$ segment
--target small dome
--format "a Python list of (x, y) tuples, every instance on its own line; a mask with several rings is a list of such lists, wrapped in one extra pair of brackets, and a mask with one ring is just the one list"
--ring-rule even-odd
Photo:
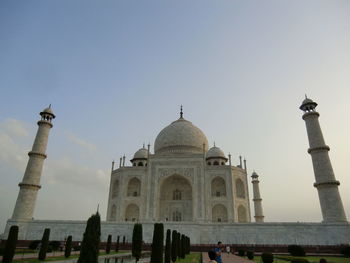
[(47, 114), (51, 115), (54, 119), (55, 117), (55, 116), (51, 108), (51, 104), (50, 106), (46, 108), (41, 112), (40, 111), (40, 115)]
[(227, 160), (227, 159), (223, 151), (218, 147), (214, 146), (215, 147), (210, 148), (208, 152), (207, 153), (206, 159), (211, 158), (222, 158)]
[(208, 142), (206, 137), (204, 133), (197, 127), (190, 122), (181, 117), (179, 119), (173, 122), (162, 130), (158, 135), (155, 141), (154, 148), (156, 154), (159, 153), (203, 153), (203, 143), (205, 147), (206, 152), (208, 148)]
[(138, 150), (134, 155), (133, 159), (147, 159), (148, 155), (148, 150), (144, 148), (142, 148)]
[(254, 170), (251, 177), (254, 178), (258, 178), (258, 175)]
[(313, 100), (309, 98), (305, 98), (302, 103), (303, 106), (303, 104), (314, 103), (314, 101)]
[(311, 99), (306, 97), (305, 95), (305, 98), (302, 103), (300, 107), (298, 108), (304, 111), (307, 111), (315, 109), (318, 104)]

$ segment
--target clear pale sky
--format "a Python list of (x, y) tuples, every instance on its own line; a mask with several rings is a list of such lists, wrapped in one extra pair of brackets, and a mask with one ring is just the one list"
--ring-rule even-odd
[(305, 127), (299, 108), (305, 93), (319, 103), (320, 121), (326, 142), (331, 148), (330, 155), (336, 177), (341, 183), (339, 188), (348, 218), (350, 217), (350, 180), (349, 167), (350, 145), (349, 101), (350, 95), (350, 1), (155, 1), (12, 1), (2, 0), (0, 4), (0, 183), (0, 233), (4, 228), (6, 220), (11, 217), (24, 171), (37, 128), (38, 113), (50, 103), (57, 117), (50, 135), (45, 164), (34, 217), (38, 219), (85, 219), (96, 210), (98, 203), (103, 219), (106, 212), (111, 162), (125, 153), (128, 161), (143, 142), (152, 144), (160, 130), (178, 117), (179, 105), (184, 104), (184, 116), (204, 131), (211, 145), (215, 142), (226, 154), (231, 153), (236, 164), (240, 154), (246, 157), (250, 175), (255, 170), (260, 176), (265, 221), (322, 221), (317, 192), (313, 186), (314, 178)]

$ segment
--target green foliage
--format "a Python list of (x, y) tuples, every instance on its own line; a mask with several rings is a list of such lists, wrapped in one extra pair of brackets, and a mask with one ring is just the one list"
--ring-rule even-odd
[(178, 232), (176, 237), (177, 247), (177, 258), (180, 259), (182, 254), (182, 249), (180, 241), (181, 234)]
[(171, 230), (169, 229), (167, 229), (166, 236), (165, 254), (164, 257), (164, 263), (170, 263), (171, 261)]
[(251, 260), (254, 258), (254, 252), (252, 251), (247, 251), (246, 254), (248, 259)]
[[(132, 256), (134, 256), (136, 261), (137, 262), (141, 256), (142, 248), (142, 224), (138, 224), (138, 223), (134, 225), (132, 239)], [(124, 241), (124, 238), (123, 239)]]
[(272, 263), (274, 260), (273, 254), (271, 253), (263, 253), (261, 256), (262, 262), (265, 263)]
[(83, 236), (83, 240), (81, 246), (81, 252), (79, 256), (78, 263), (97, 263), (98, 261), (99, 247), (100, 243), (101, 227), (101, 221), (99, 213), (97, 211), (97, 213), (93, 215), (88, 219), (86, 228)]
[(15, 253), (16, 245), (18, 237), (18, 230), (19, 230), (18, 226), (13, 225), (13, 226), (10, 227), (9, 233), (5, 246), (3, 254), (3, 258), (2, 262), (4, 263), (8, 263), (12, 262), (13, 257)]
[(123, 238), (122, 243), (124, 247), (126, 241), (126, 237), (124, 235)]
[(177, 256), (177, 231), (175, 230), (172, 231), (171, 249), (171, 258), (172, 262), (176, 262)]
[(106, 247), (106, 254), (109, 254), (111, 249), (111, 243), (112, 237), (113, 236), (109, 235), (108, 236)]
[(186, 250), (185, 235), (182, 234), (181, 237), (180, 241), (181, 249), (181, 258), (183, 259), (185, 258)]
[(67, 259), (70, 256), (72, 248), (72, 237), (71, 235), (69, 236), (68, 237), (66, 241), (65, 248), (65, 253), (64, 255)]
[(239, 249), (238, 252), (238, 256), (242, 256), (241, 257), (245, 256), (245, 250), (241, 249)]
[(294, 259), (290, 262), (293, 263), (308, 263), (310, 262), (306, 259), (302, 258), (296, 258), (298, 259)]
[(28, 247), (29, 249), (33, 250), (37, 249), (39, 244), (40, 244), (41, 241), (39, 240), (35, 240), (31, 242)]
[(49, 242), (49, 247), (53, 250), (59, 250), (61, 245), (61, 242), (59, 241), (53, 241)]
[(342, 254), (346, 257), (350, 257), (350, 245), (348, 245), (344, 247), (341, 249), (341, 254)]
[(299, 245), (289, 245), (288, 248), (288, 253), (289, 251), (290, 255), (295, 256), (305, 256), (305, 252), (303, 248)]
[(163, 251), (164, 231), (164, 225), (161, 223), (155, 223), (154, 226), (153, 239), (152, 243), (152, 247), (150, 263), (163, 263)]
[(119, 252), (119, 247), (120, 243), (119, 245), (120, 240), (120, 236), (118, 234), (117, 239), (116, 246), (115, 247), (115, 251), (118, 252)]
[(41, 246), (38, 257), (39, 260), (45, 260), (47, 251), (48, 251), (49, 247), (49, 243), (50, 229), (49, 230), (48, 228), (44, 230), (44, 232), (41, 243)]

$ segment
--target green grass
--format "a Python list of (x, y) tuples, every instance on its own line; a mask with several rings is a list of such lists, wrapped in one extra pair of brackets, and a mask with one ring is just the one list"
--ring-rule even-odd
[[(36, 258), (30, 259), (13, 260), (12, 262), (15, 263), (39, 263), (57, 261), (68, 259), (72, 259), (80, 257), (79, 256), (79, 254), (75, 254), (77, 255), (72, 255), (68, 258), (66, 258), (63, 256), (52, 257), (48, 257), (44, 260), (46, 261), (41, 261)], [(109, 255), (120, 254), (126, 253), (124, 252), (115, 252), (111, 251)], [(105, 252), (100, 252), (99, 256), (103, 255), (107, 255), (106, 254)]]
[[(319, 260), (322, 258), (326, 259), (328, 263), (350, 263), (350, 258), (341, 257), (323, 256), (307, 256), (305, 257), (301, 257), (299, 258), (304, 258), (308, 260), (311, 263), (319, 263)], [(281, 260), (283, 259), (277, 259), (275, 255), (274, 259), (274, 263), (287, 263), (291, 261)], [(254, 257), (253, 261), (256, 263), (262, 263), (261, 257), (259, 256), (254, 256)], [(283, 257), (287, 258), (289, 256), (276, 256), (279, 257)]]
[(200, 260), (200, 253), (191, 253), (188, 255), (186, 255), (185, 259), (180, 259), (175, 262), (188, 263), (201, 263)]

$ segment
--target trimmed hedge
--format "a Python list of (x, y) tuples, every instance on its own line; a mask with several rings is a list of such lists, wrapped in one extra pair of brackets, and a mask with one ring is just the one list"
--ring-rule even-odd
[(238, 251), (238, 256), (242, 256), (241, 257), (245, 256), (245, 250), (241, 249), (239, 250)]
[(246, 254), (248, 259), (251, 260), (254, 258), (254, 252), (252, 251), (247, 251)]
[(44, 261), (46, 257), (46, 253), (48, 252), (49, 248), (49, 243), (50, 229), (46, 228), (44, 231), (44, 232), (41, 243), (41, 247), (39, 252), (38, 259)]
[(306, 255), (305, 252), (305, 250), (299, 245), (289, 245), (288, 247), (288, 251), (290, 254), (290, 255), (294, 256), (298, 256), (302, 257)]
[(274, 257), (272, 253), (263, 253), (261, 256), (262, 262), (265, 263), (272, 263), (274, 261)]
[(18, 226), (14, 225), (12, 227), (11, 225), (9, 232), (8, 237), (6, 241), (5, 247), (4, 249), (2, 262), (5, 263), (11, 263), (14, 256), (18, 237), (18, 233), (19, 229)]
[(70, 256), (72, 248), (72, 236), (70, 236), (72, 235), (68, 236), (65, 246), (65, 252), (64, 256), (67, 258)]

